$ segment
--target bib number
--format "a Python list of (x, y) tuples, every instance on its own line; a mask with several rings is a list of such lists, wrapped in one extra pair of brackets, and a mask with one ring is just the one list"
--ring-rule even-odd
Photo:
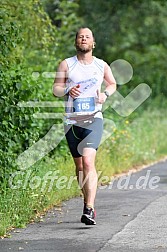
[(74, 111), (75, 112), (90, 112), (95, 110), (95, 102), (94, 97), (90, 97), (86, 98), (78, 98), (74, 99), (73, 103)]

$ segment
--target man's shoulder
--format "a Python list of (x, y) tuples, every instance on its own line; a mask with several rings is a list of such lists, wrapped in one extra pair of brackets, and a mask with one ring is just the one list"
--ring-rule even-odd
[(76, 62), (77, 64), (77, 59), (76, 55), (65, 59), (66, 62), (69, 68), (75, 64)]
[(95, 64), (101, 68), (105, 68), (104, 67), (106, 63), (103, 59), (98, 58), (94, 56), (94, 60)]
[(59, 66), (59, 70), (62, 71), (68, 71), (71, 67), (72, 66), (73, 66), (76, 61), (76, 56), (71, 57), (67, 58), (66, 58), (60, 62)]
[(72, 61), (76, 61), (77, 59), (75, 54), (74, 56), (73, 56), (66, 58), (65, 57), (65, 61), (69, 62)]
[(65, 60), (72, 59), (76, 58), (76, 55), (73, 55), (73, 56), (65, 58)]

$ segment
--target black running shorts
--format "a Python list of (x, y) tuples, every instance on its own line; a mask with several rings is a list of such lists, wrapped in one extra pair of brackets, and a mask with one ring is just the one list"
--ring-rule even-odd
[(64, 126), (65, 130), (65, 133), (68, 145), (71, 153), (73, 157), (81, 157), (82, 155), (84, 147), (85, 148), (92, 148), (97, 150), (101, 140), (103, 129), (103, 120), (100, 118), (94, 118), (94, 121), (90, 123), (86, 123), (81, 125), (74, 124), (76, 125), (66, 125)]

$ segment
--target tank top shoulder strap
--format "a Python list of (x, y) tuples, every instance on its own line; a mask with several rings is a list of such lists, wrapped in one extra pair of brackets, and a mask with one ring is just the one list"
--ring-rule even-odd
[(94, 57), (94, 64), (99, 68), (102, 73), (104, 73), (104, 70), (105, 62), (101, 59)]
[(65, 59), (67, 63), (69, 70), (70, 71), (74, 68), (78, 61), (76, 56), (72, 56), (74, 57), (67, 58)]

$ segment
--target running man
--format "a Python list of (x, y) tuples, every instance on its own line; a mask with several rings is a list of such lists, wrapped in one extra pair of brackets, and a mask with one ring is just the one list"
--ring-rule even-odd
[[(83, 193), (84, 201), (83, 213), (81, 217), (81, 222), (87, 225), (95, 225), (95, 212), (94, 208), (97, 186), (97, 174), (95, 166), (95, 162), (96, 152), (100, 143), (102, 135), (103, 127), (102, 105), (110, 95), (114, 93), (116, 89), (116, 83), (109, 65), (104, 61), (93, 56), (93, 50), (95, 47), (95, 39), (92, 31), (88, 28), (81, 28), (76, 32), (75, 45), (77, 53), (75, 56), (66, 59), (61, 62), (58, 69), (54, 83), (53, 90), (54, 95), (58, 97), (65, 96), (65, 106), (66, 110), (65, 117), (65, 124), (64, 124), (66, 139), (76, 167), (76, 173), (78, 181)], [(105, 84), (104, 92), (101, 92), (101, 87), (103, 83)]]

